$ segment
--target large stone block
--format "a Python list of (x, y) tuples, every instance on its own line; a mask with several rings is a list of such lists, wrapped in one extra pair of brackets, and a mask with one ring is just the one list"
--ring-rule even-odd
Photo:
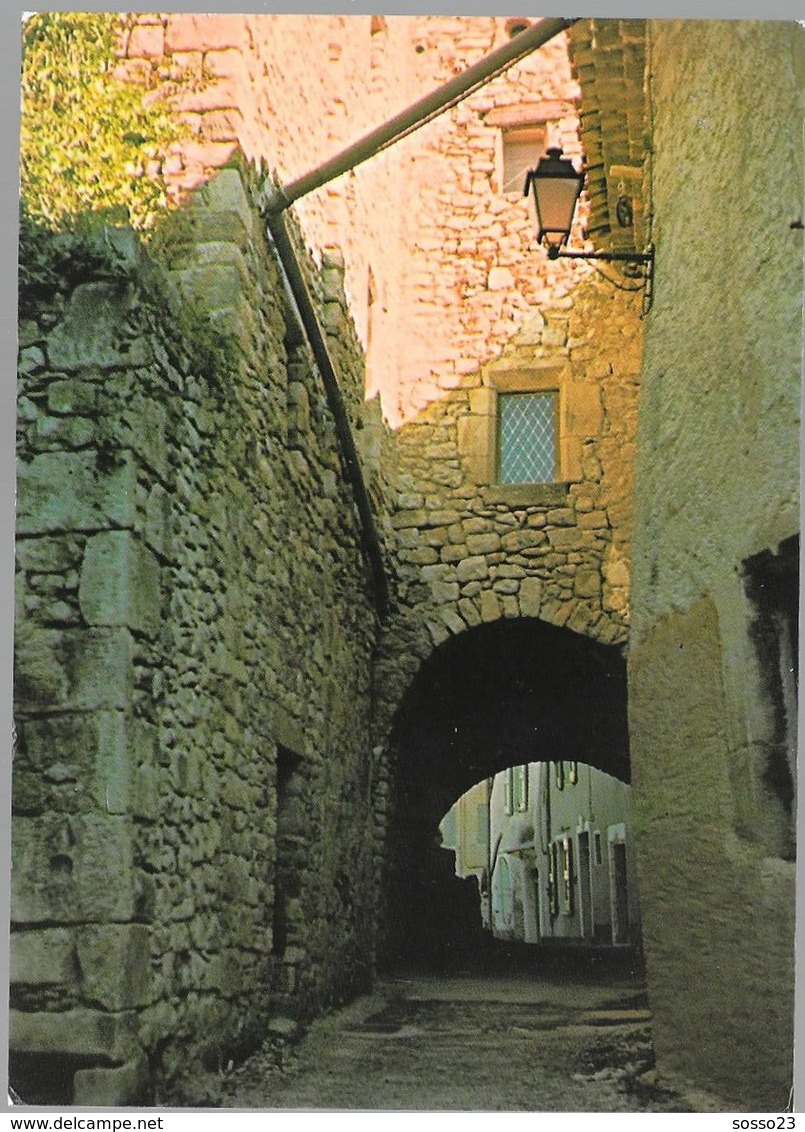
[(92, 797), (96, 807), (109, 814), (127, 814), (135, 816), (155, 816), (152, 784), (143, 774), (151, 769), (155, 762), (156, 728), (145, 720), (120, 712), (96, 712), (93, 735), (95, 740), (92, 780)]
[(458, 418), (457, 426), (458, 449), (461, 456), (475, 460), (482, 475), (482, 482), (489, 477), (490, 445), (491, 429), (490, 418), (486, 416), (475, 415)]
[(507, 553), (516, 553), (529, 548), (536, 548), (545, 543), (547, 537), (544, 531), (534, 528), (513, 530), (501, 537), (501, 547)]
[(483, 590), (480, 595), (480, 612), (482, 621), (486, 623), (498, 620), (502, 614), (502, 608), (497, 594), (491, 590)]
[(85, 370), (91, 367), (106, 369), (148, 365), (153, 359), (150, 348), (143, 338), (130, 339), (121, 335), (121, 329), (127, 322), (132, 309), (132, 298), (129, 292), (103, 283), (85, 283), (76, 288), (68, 303), (64, 319), (50, 332), (47, 347), (51, 367), (67, 371)]
[(142, 1052), (136, 1039), (132, 1015), (115, 1014), (87, 1009), (77, 1009), (60, 1013), (46, 1012), (29, 1013), (12, 1010), (9, 1015), (10, 1047), (15, 1053), (54, 1054), (91, 1059), (107, 1064), (140, 1056)]
[(80, 1107), (101, 1107), (105, 1108), (145, 1104), (149, 1098), (150, 1078), (147, 1058), (143, 1053), (118, 1067), (82, 1069), (77, 1070), (74, 1076), (73, 1104)]
[(90, 735), (91, 719), (82, 714), (58, 715), (19, 720), (17, 730), (17, 755), (20, 760), (38, 769), (44, 769), (56, 763), (74, 761), (84, 765), (84, 751), (93, 744)]
[(488, 533), (468, 534), (466, 539), (466, 543), (468, 550), (471, 555), (483, 555), (496, 552), (501, 549), (501, 543), (500, 536), (492, 531)]
[(52, 985), (65, 985), (77, 983), (79, 974), (76, 963), (73, 934), (70, 930), (61, 928), (12, 932), (10, 944), (10, 980), (12, 984), (23, 984), (39, 986)]
[(75, 539), (60, 537), (48, 537), (32, 538), (17, 538), (15, 550), (16, 560), (20, 570), (41, 573), (51, 573), (63, 575), (79, 564), (81, 556), (80, 543)]
[(481, 555), (475, 555), (467, 558), (458, 563), (456, 570), (456, 574), (458, 581), (462, 583), (475, 580), (483, 580), (487, 578), (489, 573), (488, 565), (485, 557)]
[(201, 51), (205, 52), (238, 48), (242, 43), (244, 31), (243, 20), (227, 14), (216, 15), (183, 13), (173, 13), (169, 19), (165, 29), (165, 51), (169, 54), (186, 51)]
[(68, 663), (71, 676), (70, 694), (67, 706), (83, 709), (108, 708), (123, 708), (129, 703), (132, 690), (132, 640), (127, 628), (108, 628), (72, 635), (69, 642), (70, 652)]
[(457, 601), (459, 596), (459, 586), (458, 582), (442, 582), (436, 581), (431, 584), (431, 591), (434, 603), (441, 604)]
[(561, 402), (563, 409), (563, 420), (561, 424), (562, 434), (575, 436), (581, 439), (595, 438), (600, 435), (603, 422), (603, 412), (599, 387), (593, 383), (575, 382), (566, 382), (563, 388), (564, 395)]
[(521, 617), (538, 617), (540, 612), (543, 584), (541, 579), (534, 577), (526, 577), (520, 582), (519, 601)]
[(575, 527), (561, 527), (548, 530), (548, 539), (552, 547), (558, 550), (582, 550), (587, 544), (585, 533), (580, 531)]
[(129, 398), (120, 418), (126, 429), (126, 443), (156, 475), (165, 480), (170, 474), (168, 458), (170, 443), (168, 436), (168, 428), (167, 409), (165, 404), (151, 396), (146, 396), (136, 393)]
[(190, 301), (198, 304), (201, 309), (207, 312), (235, 307), (242, 294), (244, 285), (240, 271), (236, 267), (228, 266), (207, 265), (185, 269), (176, 273), (178, 282), (186, 298)]
[(129, 36), (128, 47), (128, 57), (133, 58), (149, 58), (160, 57), (164, 50), (164, 30), (162, 24), (152, 24), (144, 25), (140, 24), (132, 28)]
[(99, 469), (95, 452), (90, 451), (74, 452), (52, 452), (37, 454), (30, 463), (19, 462), (17, 476), (18, 489), (17, 530), (19, 534), (42, 534), (52, 532), (87, 531), (134, 526), (136, 478), (135, 470), (129, 453), (118, 452), (119, 461), (108, 473)]
[(192, 247), (192, 257), (195, 267), (219, 267), (224, 266), (233, 267), (237, 269), (246, 284), (249, 280), (249, 269), (244, 253), (235, 242), (223, 240), (195, 242)]
[(600, 466), (596, 474), (591, 467), (585, 468), (583, 461), (584, 449), (581, 440), (574, 434), (560, 436), (559, 446), (560, 456), (560, 468), (562, 479), (567, 483), (580, 482), (587, 474), (592, 478), (600, 477)]
[(467, 623), (463, 619), (454, 607), (452, 605), (443, 607), (439, 611), (439, 615), (452, 634), (457, 635), (465, 631), (467, 627)]
[(132, 640), (128, 630), (114, 628), (86, 631), (43, 630), (27, 622), (20, 630), (16, 652), (17, 709), (21, 712), (42, 712), (57, 709), (68, 711), (98, 708), (122, 708), (129, 702), (132, 679)]
[[(18, 727), (19, 758), (34, 770), (37, 781), (44, 778), (54, 782), (57, 770), (62, 777), (69, 772), (80, 795), (76, 809), (85, 811), (94, 807), (109, 814), (132, 814), (154, 817), (153, 792), (137, 772), (137, 767), (147, 771), (154, 764), (155, 728), (144, 720), (127, 715), (124, 711), (101, 710), (90, 713), (79, 712), (21, 720)], [(14, 782), (14, 804), (19, 810), (18, 787), (23, 788), (22, 771), (18, 769)]]
[(604, 577), (609, 585), (615, 587), (625, 587), (629, 586), (630, 578), (629, 564), (622, 558), (615, 559), (613, 558), (604, 565), (603, 570)]
[(39, 369), (43, 369), (47, 363), (43, 351), (37, 346), (29, 346), (21, 350), (18, 361), (18, 371), (20, 375), (28, 375)]
[(601, 578), (599, 572), (591, 568), (579, 567), (576, 572), (574, 579), (574, 592), (578, 597), (587, 598), (595, 598), (599, 596), (601, 591)]
[(29, 710), (40, 710), (65, 705), (69, 694), (69, 683), (65, 651), (65, 635), (57, 630), (45, 630), (23, 620), (15, 644), (15, 698), (18, 712)]
[(79, 586), (79, 601), (82, 613), (88, 624), (95, 626), (123, 626), (155, 636), (160, 627), (161, 596), (159, 565), (154, 557), (130, 531), (104, 531), (90, 538), (86, 545)]
[[(234, 209), (227, 211), (212, 211), (199, 207), (194, 207), (188, 212), (182, 214), (182, 221), (187, 228), (187, 232), (182, 231), (177, 238), (177, 244), (182, 249), (180, 253), (183, 263), (186, 259), (188, 246), (192, 249), (192, 244), (187, 245), (185, 240), (194, 240), (208, 242), (228, 242), (245, 249), (249, 242), (251, 225), (247, 228), (239, 211)], [(208, 101), (210, 97), (209, 91), (202, 89), (191, 97), (195, 100)], [(199, 192), (204, 192), (210, 185), (205, 185)]]
[(15, 819), (12, 842), (12, 867), (11, 902), (13, 922), (33, 925), (44, 922), (69, 924), (85, 921), (124, 921), (134, 919), (138, 909), (138, 882), (133, 860), (133, 828), (127, 818), (100, 814), (65, 816), (51, 814), (36, 818), (19, 817)]
[(158, 555), (164, 558), (170, 556), (172, 549), (171, 514), (171, 497), (161, 484), (156, 484), (150, 492), (146, 503), (144, 533), (145, 543)]
[(50, 412), (59, 414), (84, 413), (90, 414), (94, 412), (97, 398), (97, 386), (93, 383), (76, 379), (65, 379), (51, 382), (48, 387), (48, 408)]
[(77, 934), (76, 949), (82, 976), (81, 982), (82, 996), (85, 1001), (112, 1011), (117, 1011), (147, 1005), (152, 997), (151, 974), (150, 929), (144, 924), (113, 924), (80, 928)]
[(423, 509), (415, 509), (413, 510), (402, 510), (395, 513), (392, 517), (392, 525), (395, 530), (401, 530), (422, 527), (427, 521), (427, 512)]

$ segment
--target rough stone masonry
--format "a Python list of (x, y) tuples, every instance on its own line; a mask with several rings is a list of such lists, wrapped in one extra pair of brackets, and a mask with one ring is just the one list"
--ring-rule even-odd
[[(377, 626), (353, 501), (341, 473), (336, 432), (306, 349), (296, 341), (284, 295), (247, 194), (247, 176), (233, 165), (200, 191), (169, 244), (170, 276), (157, 270), (125, 233), (111, 233), (117, 278), (85, 278), (26, 310), (20, 338), (17, 711), (12, 962), (12, 1068), (30, 1095), (88, 1105), (144, 1100), (198, 1063), (217, 1068), (262, 1034), (269, 1014), (291, 997), (298, 1014), (318, 1010), (367, 984), (372, 958), (375, 854), (372, 801), (378, 787), (369, 744), (370, 664)], [(351, 414), (359, 413), (363, 362), (346, 317), (337, 256), (318, 285)], [(283, 873), (283, 922), (270, 918)], [(226, 337), (210, 337), (209, 317)]]

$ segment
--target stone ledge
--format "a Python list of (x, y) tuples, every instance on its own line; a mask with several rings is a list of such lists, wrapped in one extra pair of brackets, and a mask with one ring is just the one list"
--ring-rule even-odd
[(61, 1013), (41, 1012), (34, 1014), (13, 1010), (9, 1013), (10, 1047), (15, 1053), (60, 1054), (96, 1059), (99, 1064), (115, 1065), (140, 1054), (141, 1050), (134, 1034), (132, 1014), (123, 1013), (113, 1014), (89, 1009), (77, 1009)]
[(83, 1107), (113, 1107), (142, 1104), (147, 1096), (150, 1088), (150, 1081), (147, 1058), (142, 1054), (120, 1066), (111, 1068), (94, 1068), (77, 1070), (74, 1076), (73, 1104)]
[(509, 105), (495, 107), (484, 115), (484, 125), (502, 128), (535, 125), (539, 125), (569, 117), (576, 111), (576, 103), (571, 100), (552, 100), (524, 101)]
[(504, 504), (512, 506), (548, 505), (565, 503), (570, 483), (564, 482), (538, 484), (495, 484), (482, 488), (481, 493), (484, 504)]

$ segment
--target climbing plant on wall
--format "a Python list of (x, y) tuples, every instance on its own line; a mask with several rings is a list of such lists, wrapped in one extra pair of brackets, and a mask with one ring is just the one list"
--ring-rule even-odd
[(21, 149), (21, 194), (24, 211), (34, 220), (52, 229), (75, 230), (100, 213), (105, 220), (127, 221), (140, 230), (148, 230), (167, 202), (160, 164), (171, 145), (187, 132), (171, 111), (158, 73), (146, 74), (136, 83), (116, 77), (121, 39), (127, 29), (127, 17), (113, 12), (46, 12), (31, 15), (23, 25)]

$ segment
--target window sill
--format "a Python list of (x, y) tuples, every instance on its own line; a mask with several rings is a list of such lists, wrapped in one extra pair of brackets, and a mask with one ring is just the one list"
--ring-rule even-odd
[(510, 506), (563, 504), (566, 500), (569, 486), (568, 482), (552, 482), (550, 483), (520, 484), (491, 484), (482, 488), (481, 493), (485, 504), (505, 504)]

